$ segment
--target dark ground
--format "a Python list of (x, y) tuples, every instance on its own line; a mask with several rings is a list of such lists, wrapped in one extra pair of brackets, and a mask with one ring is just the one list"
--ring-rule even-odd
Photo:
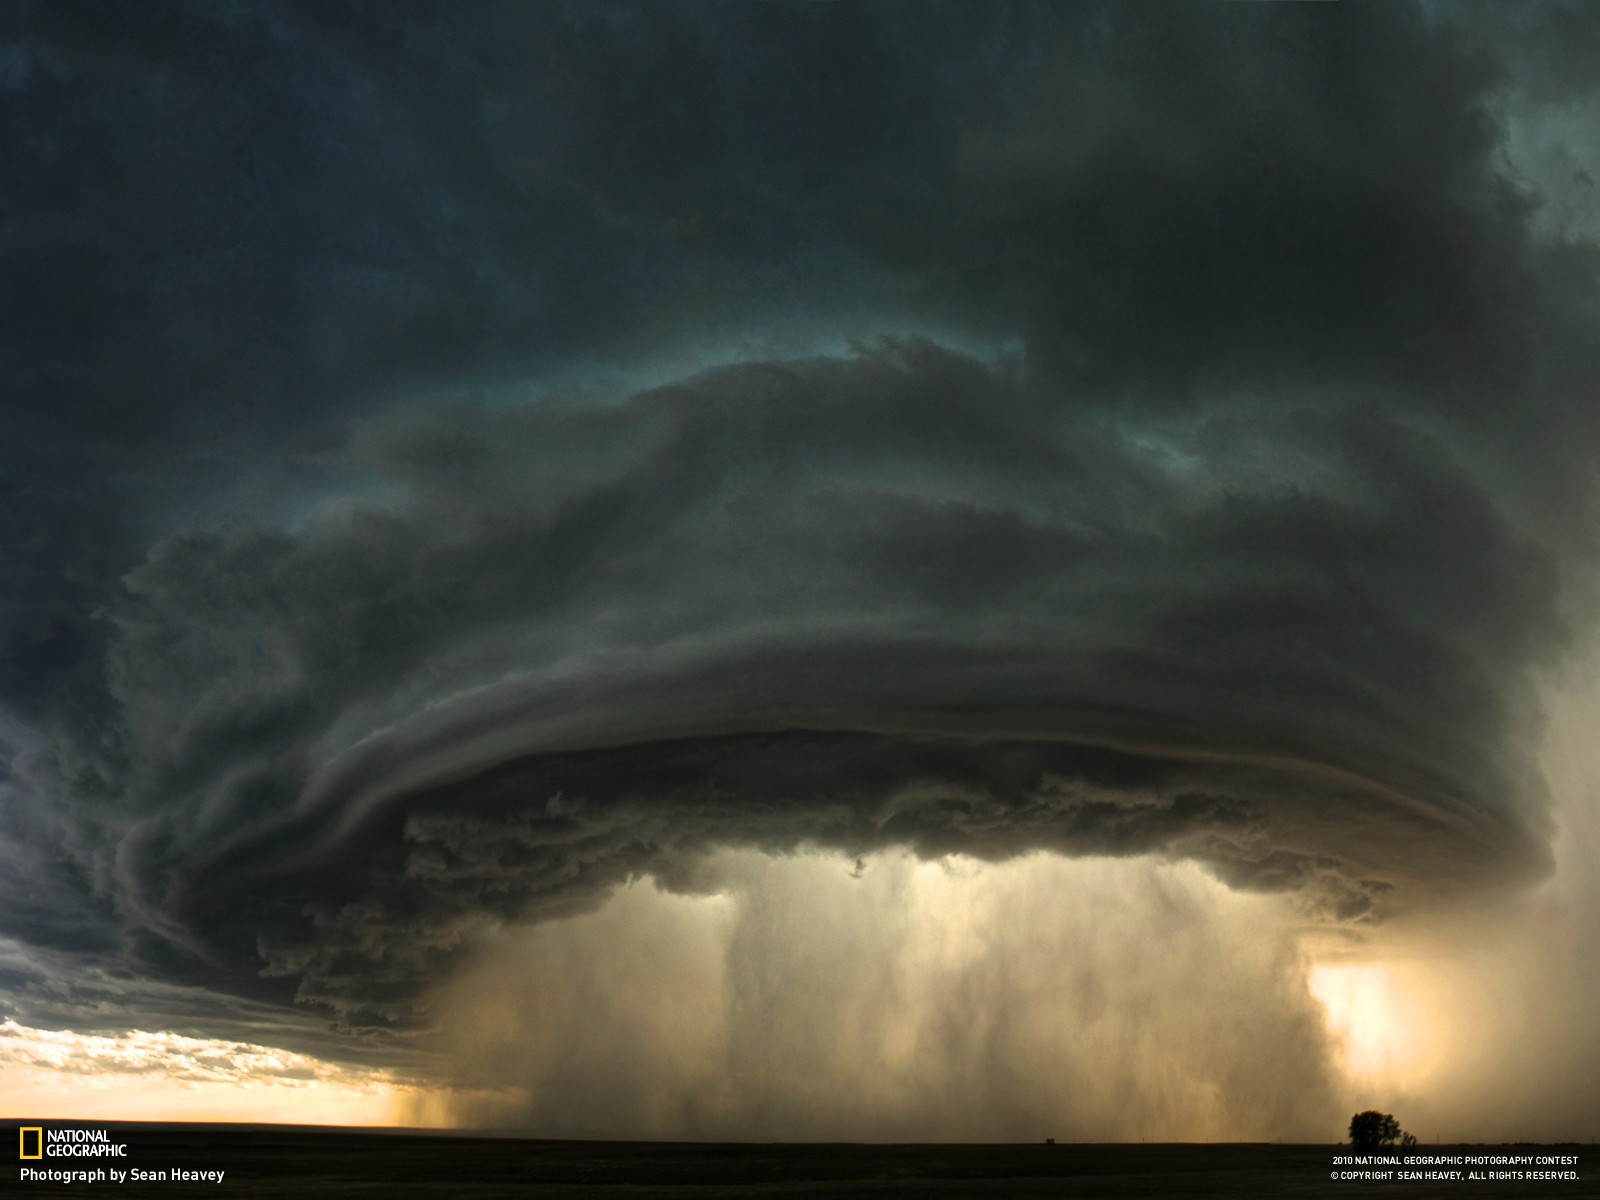
[[(62, 1128), (67, 1122), (6, 1121), (3, 1181), (9, 1194), (70, 1197), (88, 1195), (324, 1196), (349, 1198), (408, 1197), (472, 1200), (529, 1196), (558, 1200), (686, 1200), (690, 1197), (1279, 1197), (1501, 1197), (1600, 1198), (1600, 1150), (1588, 1146), (1421, 1147), (1423, 1154), (1577, 1154), (1580, 1180), (1363, 1183), (1330, 1179), (1335, 1155), (1349, 1155), (1348, 1147), (1257, 1144), (1180, 1145), (864, 1145), (563, 1142), (402, 1132), (365, 1132), (280, 1127), (106, 1123), (112, 1143), (127, 1143), (127, 1159), (51, 1159), (25, 1164), (15, 1161), (18, 1125)], [(158, 1182), (82, 1185), (20, 1180), (19, 1167), (92, 1168), (103, 1162), (149, 1170), (171, 1167), (226, 1170), (222, 1184)]]

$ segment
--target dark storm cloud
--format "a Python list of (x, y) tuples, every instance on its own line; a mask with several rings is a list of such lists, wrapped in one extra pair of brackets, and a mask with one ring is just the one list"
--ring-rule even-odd
[(1331, 920), (1370, 920), (1542, 870), (1548, 829), (1527, 751), (1535, 721), (1526, 674), (1559, 652), (1589, 567), (1577, 554), (1594, 503), (1593, 248), (1533, 237), (1538, 198), (1501, 171), (1496, 95), (1561, 87), (1533, 25), (1503, 58), (1479, 26), (1398, 6), (209, 6), (13, 6), (3, 44), (5, 443), (3, 761), (5, 932), (40, 954), (75, 954), (150, 985), (211, 989), (241, 1005), (317, 1001), (353, 1025), (414, 1023), (419, 994), (485, 920), (578, 912), (639, 873), (692, 891), (698, 857), (720, 846), (1012, 856), (1026, 852), (1194, 856), (1237, 888), (1293, 892)]

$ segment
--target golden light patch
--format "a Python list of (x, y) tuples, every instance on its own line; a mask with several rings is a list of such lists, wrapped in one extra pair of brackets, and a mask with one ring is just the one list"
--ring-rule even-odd
[(1342, 1068), (1355, 1082), (1405, 1084), (1412, 1081), (1427, 1059), (1426, 1016), (1421, 1003), (1400, 972), (1381, 964), (1318, 965), (1309, 972), (1309, 989), (1325, 1010), (1327, 1028), (1340, 1043)]
[(348, 1125), (392, 1124), (398, 1112), (416, 1112), (427, 1089), (392, 1072), (332, 1063), (282, 1048), (185, 1036), (165, 1031), (130, 1030), (113, 1036), (29, 1028), (9, 1019), (0, 1023), (0, 1086), (8, 1116), (69, 1119), (234, 1121)]

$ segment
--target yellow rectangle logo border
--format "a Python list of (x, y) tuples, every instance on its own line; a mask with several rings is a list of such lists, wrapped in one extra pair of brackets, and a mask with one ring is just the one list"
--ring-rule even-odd
[[(42, 1127), (19, 1127), (19, 1159), (26, 1160), (35, 1160), (42, 1159), (43, 1139), (43, 1132)], [(26, 1153), (26, 1136), (31, 1131), (38, 1136), (37, 1153), (30, 1155)]]

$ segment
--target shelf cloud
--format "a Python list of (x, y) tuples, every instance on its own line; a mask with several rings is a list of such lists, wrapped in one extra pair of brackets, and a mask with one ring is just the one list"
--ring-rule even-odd
[(1007, 862), (1041, 854), (1191, 862), (1234, 891), (1278, 896), (1307, 924), (1357, 931), (1531, 886), (1551, 872), (1554, 818), (1534, 755), (1542, 727), (1535, 683), (1593, 624), (1597, 455), (1593, 148), (1559, 136), (1595, 91), (1573, 60), (1600, 35), (1585, 7), (1038, 5), (277, 5), (14, 5), (0, 21), (6, 171), (1, 339), (8, 417), (0, 442), (0, 1010), (25, 1025), (104, 1032), (136, 1023), (255, 1045), (264, 1013), (303, 1051), (398, 1063), (435, 1023), (437, 989), (505, 928), (592, 915), (631, 880), (698, 897), (730, 886), (711, 864), (739, 854)]

